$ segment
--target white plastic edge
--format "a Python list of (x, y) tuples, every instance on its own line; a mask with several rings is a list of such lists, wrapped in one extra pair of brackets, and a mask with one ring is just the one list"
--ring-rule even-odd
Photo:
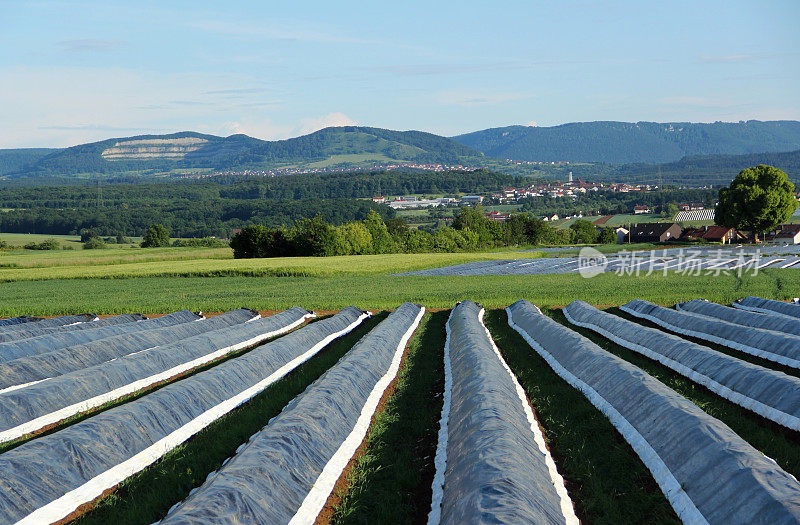
[(0, 394), (5, 393), (24, 388), (46, 381), (52, 378), (44, 378), (44, 379), (32, 381), (30, 382), (14, 385), (1, 389), (0, 390)]
[[(623, 311), (635, 317), (646, 319), (658, 325), (680, 334), (698, 338), (725, 346), (739, 351), (794, 368), (800, 368), (800, 360), (777, 354), (770, 352), (711, 334), (678, 327), (668, 322), (654, 316), (640, 312), (625, 305), (618, 307)], [(791, 335), (781, 333), (781, 335)]]
[(563, 478), (558, 472), (554, 461), (546, 445), (544, 437), (525, 393), (517, 378), (502, 356), (483, 320), (485, 311), (482, 307), (478, 315), (478, 320), (483, 328), (495, 354), (508, 374), (514, 386), (534, 438), (539, 450), (544, 457), (550, 478), (555, 490), (559, 497), (561, 511), (566, 523), (570, 525), (578, 525), (580, 522), (575, 513), (573, 503), (566, 489)]
[(218, 404), (127, 460), (96, 476), (84, 484), (31, 513), (17, 522), (24, 525), (39, 525), (43, 523), (53, 523), (66, 517), (81, 505), (95, 499), (108, 489), (113, 487), (130, 476), (142, 470), (210, 424), (258, 394), (313, 356), (335, 339), (350, 332), (370, 315), (363, 313), (352, 323), (342, 330), (327, 336), (307, 351), (287, 363), (264, 379), (229, 399)]
[(428, 516), (428, 525), (439, 525), (441, 517), (441, 507), (443, 496), (444, 477), (446, 471), (450, 413), (453, 381), (450, 354), (450, 345), (451, 333), (450, 324), (455, 308), (453, 308), (445, 325), (446, 337), (444, 348), (444, 376), (443, 405), (440, 420), (440, 425), (437, 442), (437, 447), (434, 460), (435, 472), (432, 484), (432, 498), (431, 509)]
[[(687, 314), (694, 315), (717, 321), (723, 321), (736, 324), (740, 324), (740, 323), (714, 315), (710, 313), (703, 313), (686, 309), (682, 305), (682, 303), (676, 303), (675, 308), (677, 310)], [(766, 330), (770, 330), (781, 333), (794, 336), (800, 336), (800, 333), (792, 332), (776, 327), (766, 327), (762, 325), (741, 325), (752, 328), (756, 328)], [(746, 308), (740, 308), (746, 312), (737, 312), (740, 313), (757, 313), (761, 314), (764, 312), (755, 312), (754, 310)], [(800, 319), (788, 316), (780, 315), (778, 317), (795, 320), (800, 324)], [(769, 320), (771, 316), (763, 315), (757, 316)]]
[(604, 414), (634, 450), (653, 475), (655, 480), (683, 523), (690, 524), (708, 524), (708, 522), (696, 507), (691, 499), (681, 486), (664, 462), (652, 447), (630, 422), (625, 419), (615, 408), (591, 387), (565, 368), (524, 330), (513, 322), (513, 315), (509, 308), (506, 308), (509, 326), (519, 333), (537, 353), (541, 355), (556, 373), (572, 386), (582, 392), (593, 405)]
[[(302, 324), (311, 316), (305, 315), (297, 320), (278, 329), (204, 355), (188, 362), (182, 363), (162, 372), (132, 382), (103, 394), (81, 401), (0, 432), (0, 443), (7, 442), (22, 436), (63, 420), (67, 418), (117, 399), (212, 361), (229, 353), (252, 346), (261, 342), (289, 331)], [(144, 350), (122, 357), (127, 357), (146, 351)], [(34, 383), (10, 388), (21, 388)]]
[[(746, 409), (750, 410), (787, 428), (800, 431), (800, 418), (763, 403), (744, 394), (733, 390), (711, 378), (696, 371), (660, 353), (622, 338), (595, 324), (584, 321), (578, 321), (571, 316), (566, 307), (562, 311), (569, 322), (575, 325), (589, 329), (609, 339), (626, 348), (641, 354), (662, 364), (697, 383), (701, 384), (722, 397)], [(771, 369), (764, 369), (771, 372)], [(707, 350), (715, 352), (711, 349)]]
[(731, 303), (733, 307), (738, 308), (744, 310), (777, 316), (796, 320), (800, 320), (800, 317), (793, 316), (787, 315), (777, 311), (765, 308), (752, 307), (743, 305), (737, 302)]
[(289, 525), (308, 524), (313, 524), (324, 507), (336, 483), (361, 444), (368, 431), (372, 418), (385, 391), (398, 372), (407, 344), (420, 322), (425, 312), (425, 308), (420, 306), (420, 311), (399, 342), (387, 372), (377, 382), (370, 393), (352, 430), (326, 464), (295, 514), (290, 521)]

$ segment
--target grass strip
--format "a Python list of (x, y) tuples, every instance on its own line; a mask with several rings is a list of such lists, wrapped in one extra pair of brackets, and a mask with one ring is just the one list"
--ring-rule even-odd
[(171, 506), (187, 497), (191, 489), (202, 484), (210, 473), (219, 469), (224, 460), (234, 455), (237, 448), (265, 426), (269, 420), (279, 414), (283, 407), (338, 361), (358, 340), (389, 314), (383, 312), (366, 320), (350, 333), (333, 342), (315, 356), (248, 402), (218, 420), (166, 455), (156, 463), (120, 484), (115, 491), (75, 522), (80, 524), (135, 523), (152, 523), (162, 518)]
[[(727, 400), (665, 366), (642, 355), (627, 349), (587, 329), (575, 326), (568, 322), (560, 309), (544, 311), (552, 318), (593, 341), (604, 349), (632, 363), (697, 405), (707, 413), (723, 422), (752, 446), (777, 462), (780, 467), (796, 477), (800, 476), (800, 433), (793, 431), (766, 419)], [(609, 309), (609, 313), (618, 313), (613, 309)]]
[[(358, 274), (359, 259), (351, 260), (353, 274), (318, 277), (148, 277), (125, 279), (64, 279), (0, 283), (0, 316), (29, 315), (55, 315), (89, 311), (107, 314), (142, 312), (147, 314), (166, 313), (185, 308), (213, 312), (227, 311), (245, 305), (258, 310), (281, 310), (299, 304), (305, 304), (313, 296), (313, 308), (320, 310), (338, 310), (350, 304), (377, 310), (390, 309), (405, 301), (421, 303), (430, 308), (448, 308), (464, 298), (471, 298), (489, 308), (504, 307), (523, 297), (540, 306), (554, 307), (566, 305), (577, 298), (591, 298), (591, 304), (610, 306), (623, 304), (636, 297), (663, 305), (672, 305), (679, 301), (702, 298), (725, 303), (750, 295), (784, 300), (795, 295), (800, 270), (765, 270), (741, 279), (727, 275), (689, 277), (676, 273), (633, 276), (618, 276), (612, 273), (598, 275), (589, 281), (578, 274), (458, 276), (386, 276), (384, 280), (369, 272)], [(418, 255), (407, 255), (412, 262)]]
[(535, 352), (519, 334), (509, 327), (505, 310), (487, 310), (485, 322), (503, 356), (525, 390), (544, 432), (546, 441), (575, 506), (578, 517), (585, 523), (617, 524), (622, 523), (681, 523), (648, 470), (633, 450), (601, 412), (592, 405), (585, 396), (553, 372), (544, 359)]
[(376, 415), (368, 435), (364, 454), (358, 457), (348, 476), (339, 505), (335, 508), (332, 522), (338, 524), (377, 524), (424, 523), (430, 507), (439, 416), (441, 412), (443, 384), (443, 353), (445, 338), (445, 326), (449, 311), (440, 311), (426, 315), (416, 333), (409, 343), (404, 366), (399, 373), (394, 393), (388, 400), (383, 411)]

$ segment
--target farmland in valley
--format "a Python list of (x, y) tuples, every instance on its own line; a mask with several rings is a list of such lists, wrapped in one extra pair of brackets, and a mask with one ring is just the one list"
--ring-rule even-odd
[[(432, 516), (447, 524), (478, 493), (498, 486), (492, 469), (469, 458), (515, 458), (506, 471), (516, 487), (491, 505), (495, 512), (512, 512), (522, 520), (547, 515), (560, 522), (614, 523), (647, 520), (675, 522), (701, 516), (714, 523), (731, 517), (716, 510), (727, 493), (709, 494), (681, 470), (685, 458), (670, 448), (682, 442), (667, 428), (652, 429), (613, 394), (613, 382), (646, 373), (642, 387), (625, 383), (631, 397), (691, 432), (719, 434), (706, 445), (725, 455), (731, 443), (753, 470), (778, 479), (776, 487), (730, 485), (755, 494), (755, 506), (779, 517), (792, 516), (800, 458), (795, 409), (757, 389), (742, 389), (728, 381), (724, 367), (738, 367), (757, 378), (786, 382), (787, 391), (800, 393), (800, 373), (791, 363), (800, 362), (800, 319), (724, 307), (721, 313), (683, 301), (702, 298), (725, 304), (749, 295), (784, 301), (796, 293), (800, 269), (765, 268), (756, 274), (687, 275), (672, 271), (638, 275), (600, 274), (588, 280), (575, 272), (544, 275), (403, 275), (408, 272), (481, 262), (556, 264), (578, 250), (500, 251), (484, 253), (354, 256), (318, 258), (232, 259), (229, 248), (114, 248), (103, 250), (47, 251), (3, 250), (0, 270), (1, 316), (54, 316), (88, 312), (101, 314), (102, 321), (56, 317), (43, 329), (27, 317), (0, 328), (0, 468), (28, 465), (0, 482), (0, 493), (14, 494), (33, 478), (43, 487), (35, 498), (0, 498), (0, 521), (76, 519), (80, 523), (166, 523), (239, 517), (342, 523), (420, 523)], [(121, 436), (91, 462), (60, 465), (64, 449), (88, 458), (95, 431)], [(726, 458), (689, 455), (698, 469), (714, 469), (720, 480), (732, 475)], [(496, 410), (504, 411), (502, 439), (488, 419), (465, 427), (459, 421)], [(607, 369), (602, 381), (563, 348), (601, 360)], [(648, 438), (655, 455), (642, 455), (641, 443), (607, 407)], [(716, 369), (686, 361), (696, 352), (706, 352), (720, 363)], [(310, 478), (302, 485), (283, 475), (286, 469), (302, 469)], [(543, 481), (555, 489), (542, 500), (528, 491)], [(668, 489), (664, 468), (685, 488), (677, 495)], [(341, 410), (321, 409), (333, 388)], [(278, 436), (296, 436), (284, 443), (288, 456), (272, 446)], [(185, 309), (222, 314), (196, 321)], [(126, 313), (175, 314), (143, 321)], [(104, 478), (103, 494), (80, 489)], [(325, 429), (310, 435), (299, 430), (313, 421)], [(46, 464), (62, 470), (56, 478), (36, 466)], [(763, 342), (755, 332), (768, 328), (773, 339)], [(590, 384), (601, 398), (584, 395), (583, 384)], [(793, 308), (799, 307), (767, 301), (764, 308)], [(250, 494), (259, 495), (244, 507), (236, 503)], [(751, 351), (738, 345), (746, 333)], [(602, 308), (572, 304), (576, 298)], [(114, 474), (123, 463), (130, 474)], [(158, 421), (143, 415), (158, 412)]]

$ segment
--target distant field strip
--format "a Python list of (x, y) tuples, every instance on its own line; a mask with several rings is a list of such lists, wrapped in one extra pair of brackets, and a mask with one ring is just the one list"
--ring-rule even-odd
[(373, 273), (390, 273), (455, 264), (471, 261), (492, 259), (529, 258), (537, 252), (494, 252), (488, 253), (455, 253), (364, 255), (355, 256), (248, 259), (212, 259), (194, 258), (183, 260), (164, 260), (107, 264), (94, 264), (90, 261), (78, 262), (74, 265), (46, 267), (18, 268), (0, 268), (0, 282), (60, 279), (101, 279), (162, 276), (212, 277), (237, 275), (244, 276), (322, 276)]
[(795, 264), (800, 263), (800, 256), (780, 257), (764, 257), (752, 262), (748, 257), (741, 258), (728, 256), (718, 257), (707, 256), (701, 257), (691, 257), (659, 256), (653, 251), (653, 255), (640, 253), (637, 257), (611, 255), (604, 263), (581, 268), (579, 257), (556, 257), (528, 260), (523, 259), (513, 260), (500, 260), (471, 262), (452, 266), (406, 272), (398, 275), (453, 276), (486, 275), (530, 275), (572, 273), (592, 269), (598, 273), (617, 272), (623, 274), (674, 271), (699, 272), (711, 272), (734, 271), (739, 268), (750, 271), (757, 269), (790, 267), (784, 263), (791, 260)]

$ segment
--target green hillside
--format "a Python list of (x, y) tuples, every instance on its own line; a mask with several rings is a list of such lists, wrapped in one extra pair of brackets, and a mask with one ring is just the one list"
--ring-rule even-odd
[(20, 170), (24, 166), (28, 164), (34, 163), (46, 155), (59, 150), (46, 148), (20, 148), (18, 149), (0, 149), (0, 176)]
[(226, 170), (249, 169), (267, 169), (285, 167), (323, 167), (368, 165), (376, 163), (401, 162), (456, 164), (479, 161), (482, 154), (451, 139), (417, 131), (395, 131), (376, 128), (350, 126), (324, 129), (308, 135), (280, 141), (265, 141), (242, 135), (222, 137), (191, 132), (184, 132), (166, 135), (146, 135), (111, 139), (48, 152), (41, 156), (29, 158), (27, 162), (17, 162), (16, 169), (5, 171), (12, 177), (53, 177), (86, 174), (154, 173), (185, 169), (211, 169)]
[(489, 129), (452, 137), (457, 141), (478, 150), (491, 157), (536, 161), (599, 162), (613, 164), (674, 162), (686, 156), (722, 154), (740, 154), (787, 151), (800, 149), (800, 121), (778, 121), (764, 122), (751, 120), (746, 122), (731, 123), (719, 122), (704, 124), (691, 123), (617, 122), (595, 122), (573, 123), (550, 127), (536, 127), (516, 126)]

